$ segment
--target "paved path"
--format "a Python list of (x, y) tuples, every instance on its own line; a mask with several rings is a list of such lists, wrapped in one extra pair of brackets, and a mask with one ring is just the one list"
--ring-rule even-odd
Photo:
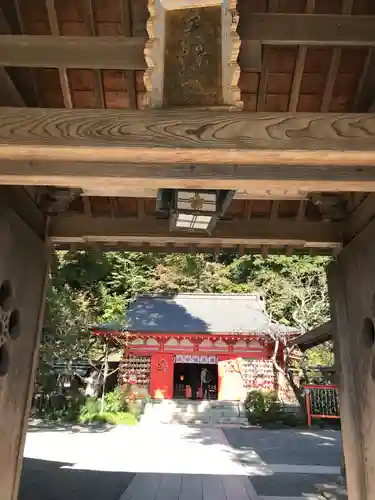
[(253, 485), (259, 495), (267, 500), (307, 500), (321, 498), (316, 495), (315, 484), (329, 482), (339, 474), (340, 470), (341, 432), (331, 430), (301, 430), (297, 429), (267, 430), (255, 429), (251, 430), (233, 429), (224, 429), (224, 433), (250, 477)]
[(119, 426), (106, 431), (82, 429), (72, 430), (52, 430), (30, 431), (26, 443), (24, 468), (22, 476), (20, 500), (120, 500), (219, 500), (317, 500), (313, 484), (323, 482), (338, 472), (340, 443), (339, 433), (331, 431), (308, 432), (292, 430), (288, 431), (194, 428), (182, 425), (161, 425), (150, 428), (144, 425), (133, 427)]

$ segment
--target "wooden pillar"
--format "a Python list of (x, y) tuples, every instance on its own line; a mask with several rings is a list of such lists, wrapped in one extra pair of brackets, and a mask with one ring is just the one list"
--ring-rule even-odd
[[(43, 235), (46, 231), (45, 220), (33, 205), (38, 216), (39, 231), (31, 228), (17, 212), (8, 202), (2, 191), (0, 197), (0, 496), (1, 500), (17, 500), (24, 444), (38, 358), (38, 351), (40, 336), (40, 330), (43, 318), (43, 308), (49, 258)], [(28, 219), (32, 219), (29, 207), (25, 213)], [(11, 200), (14, 206), (14, 199), (11, 195)]]
[(339, 373), (340, 401), (344, 450), (349, 500), (375, 500), (375, 330), (375, 223), (373, 222), (361, 233), (338, 255), (338, 260), (328, 268), (328, 277), (332, 316), (334, 325), (335, 354)]

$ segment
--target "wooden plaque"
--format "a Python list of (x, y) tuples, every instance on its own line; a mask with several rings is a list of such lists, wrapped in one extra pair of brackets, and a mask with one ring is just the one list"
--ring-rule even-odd
[(242, 109), (238, 84), (240, 69), (237, 61), (240, 47), (240, 40), (237, 32), (238, 14), (234, 0), (148, 0), (149, 17), (147, 27), (149, 39), (145, 47), (145, 55), (147, 66), (144, 79), (147, 92), (147, 106), (151, 108), (160, 108), (164, 106), (199, 107), (226, 107), (230, 109)]

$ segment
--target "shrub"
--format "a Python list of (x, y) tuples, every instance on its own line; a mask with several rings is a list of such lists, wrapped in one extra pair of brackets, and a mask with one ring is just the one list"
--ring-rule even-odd
[(98, 413), (81, 415), (80, 420), (81, 423), (108, 423), (113, 425), (117, 425), (121, 424), (126, 425), (130, 425), (132, 426), (137, 424), (137, 418), (133, 415), (127, 412), (118, 412), (114, 413), (108, 412), (104, 412), (102, 413)]
[(245, 402), (245, 406), (248, 411), (248, 418), (251, 423), (257, 424), (274, 421), (279, 421), (282, 413), (276, 392), (271, 392), (259, 390), (255, 390), (248, 393)]
[(88, 398), (87, 398), (83, 406), (81, 407), (80, 414), (92, 414), (96, 413), (100, 411), (100, 401), (95, 398), (91, 397), (90, 397)]
[(104, 401), (104, 411), (112, 413), (115, 412), (125, 412), (129, 411), (128, 401), (126, 401), (126, 397), (123, 392), (121, 387), (117, 387), (114, 391), (109, 393), (105, 394)]

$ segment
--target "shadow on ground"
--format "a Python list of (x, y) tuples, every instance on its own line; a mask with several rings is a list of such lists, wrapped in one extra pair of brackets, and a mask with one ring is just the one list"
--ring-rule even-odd
[(81, 432), (88, 433), (102, 433), (110, 431), (115, 426), (108, 424), (97, 423), (91, 424), (74, 424), (51, 422), (39, 421), (41, 422), (33, 422), (29, 423), (28, 429), (28, 433), (39, 432), (68, 432), (77, 433)]
[(126, 489), (135, 475), (134, 473), (124, 472), (111, 472), (73, 469), (67, 468), (73, 464), (56, 462), (44, 460), (25, 458), (24, 457), (19, 496), (17, 500), (118, 500), (122, 494)]

